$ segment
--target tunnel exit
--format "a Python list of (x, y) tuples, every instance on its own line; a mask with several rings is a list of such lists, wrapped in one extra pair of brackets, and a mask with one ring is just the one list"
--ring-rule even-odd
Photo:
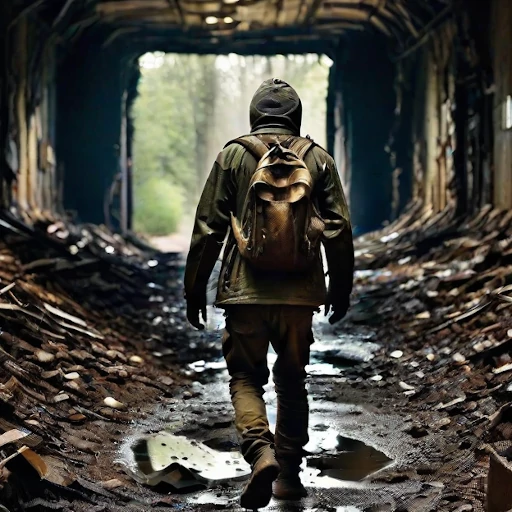
[(133, 187), (133, 218), (135, 231), (157, 237), (159, 246), (183, 242), (189, 237), (196, 204), (205, 181), (218, 154), (227, 142), (239, 136), (249, 133), (249, 104), (254, 93), (263, 80), (273, 77), (278, 77), (292, 84), (301, 97), (304, 115), (302, 130), (303, 135), (310, 135), (321, 147), (326, 147), (327, 139), (326, 115), (329, 74), (332, 61), (325, 55), (307, 54), (303, 55), (243, 56), (235, 54), (221, 55), (192, 55), (157, 53), (144, 54), (139, 60), (140, 74), (136, 98), (129, 114), (129, 122), (133, 124), (133, 152), (132, 165)]

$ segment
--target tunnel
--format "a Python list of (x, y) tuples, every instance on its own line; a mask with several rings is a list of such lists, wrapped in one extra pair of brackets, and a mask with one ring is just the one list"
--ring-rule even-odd
[[(456, 156), (469, 151), (471, 145), (492, 145), (490, 125), (485, 135), (466, 136), (455, 151), (455, 140), (442, 146), (459, 118), (466, 119), (471, 111), (478, 119), (478, 127), (490, 124), (492, 71), (490, 31), (485, 24), (472, 27), (466, 20), (490, 20), (490, 9), (478, 9), (478, 2), (458, 11), (459, 32), (449, 33), (445, 22), (453, 8), (440, 0), (404, 8), (399, 2), (380, 7), (378, 2), (353, 2), (296, 6), (274, 6), (276, 21), (266, 20), (259, 7), (241, 6), (248, 19), (239, 18), (237, 3), (221, 5), (217, 22), (209, 25), (215, 7), (191, 4), (189, 15), (165, 1), (148, 3), (100, 2), (96, 5), (28, 5), (7, 2), (2, 16), (6, 29), (5, 47), (21, 52), (17, 63), (6, 62), (2, 82), (4, 89), (3, 113), (11, 120), (3, 122), (5, 208), (13, 201), (23, 209), (71, 211), (80, 222), (103, 223), (105, 194), (118, 173), (123, 174), (123, 219), (117, 229), (127, 231), (131, 225), (131, 198), (128, 165), (131, 150), (129, 110), (137, 89), (137, 58), (146, 51), (157, 51), (206, 54), (248, 54), (324, 53), (333, 60), (328, 95), (328, 150), (334, 153), (349, 192), (354, 227), (359, 234), (371, 231), (396, 218), (412, 200), (420, 198), (439, 211), (456, 198), (458, 211), (469, 211), (493, 199), (505, 205), (508, 193), (492, 193), (493, 172), (501, 176), (508, 161), (493, 168), (491, 162), (477, 161), (467, 171), (467, 159)], [(458, 73), (470, 75), (475, 66), (466, 43), (474, 30), (488, 44), (472, 50), (478, 60), (479, 81), (456, 87)], [(23, 101), (10, 90), (22, 87), (39, 84)], [(15, 127), (20, 116), (28, 120), (18, 133)], [(21, 157), (36, 145), (39, 153)], [(20, 179), (9, 185), (9, 178), (20, 173)], [(481, 158), (481, 150), (474, 151), (472, 158)], [(506, 102), (505, 92), (498, 101)]]
[[(326, 105), (325, 148), (333, 157), (347, 198), (355, 244), (355, 285), (347, 318), (333, 328), (317, 315), (307, 381), (310, 397), (310, 431), (302, 472), (310, 497), (289, 508), (272, 500), (267, 510), (508, 512), (512, 507), (512, 321), (510, 316), (512, 269), (512, 1), (503, 0), (1, 0), (0, 13), (0, 511), (239, 510), (237, 494), (248, 470), (239, 456), (221, 346), (222, 313), (208, 305), (208, 330), (196, 331), (187, 325), (182, 286), (184, 255), (158, 251), (134, 231), (133, 151), (135, 132), (132, 109), (140, 90), (140, 57), (147, 53), (260, 56), (313, 54), (330, 58)], [(266, 397), (270, 424), (276, 421), (275, 396), (269, 391)], [(120, 216), (108, 215), (114, 189)]]

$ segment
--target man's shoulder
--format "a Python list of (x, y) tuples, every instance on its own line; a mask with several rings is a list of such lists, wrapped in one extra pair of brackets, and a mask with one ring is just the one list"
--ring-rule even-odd
[(330, 156), (326, 149), (325, 149), (312, 138), (308, 136), (306, 137), (300, 137), (309, 140), (313, 143), (313, 145), (311, 151), (313, 151), (317, 154), (322, 154), (326, 156), (331, 157)]
[(328, 151), (318, 144), (314, 143), (313, 147), (311, 148), (310, 153), (320, 165), (326, 164), (328, 168), (334, 166), (334, 160), (332, 156), (328, 152)]
[(217, 158), (217, 162), (222, 168), (226, 169), (230, 167), (237, 167), (241, 162), (242, 158), (246, 152), (242, 145), (237, 143), (236, 140), (230, 140), (224, 147), (220, 152)]

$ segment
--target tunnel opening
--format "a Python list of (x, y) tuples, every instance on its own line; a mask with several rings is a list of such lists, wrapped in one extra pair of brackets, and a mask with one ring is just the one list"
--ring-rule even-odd
[[(209, 59), (229, 67), (234, 65), (235, 54), (240, 61), (247, 61), (247, 75), (266, 76), (259, 68), (270, 71), (273, 67), (263, 62), (274, 62), (275, 73), (279, 71), (278, 61), (289, 62), (288, 72), (304, 58), (308, 67), (318, 60), (318, 68), (328, 72), (327, 91), (306, 104), (304, 110), (306, 130), (309, 116), (325, 116), (326, 137), (316, 129), (312, 137), (333, 154), (347, 191), (355, 234), (361, 234), (378, 228), (400, 215), (414, 194), (412, 183), (413, 165), (410, 130), (394, 117), (399, 99), (396, 70), (388, 55), (388, 42), (382, 34), (357, 33), (334, 47), (330, 45), (313, 46), (305, 44), (302, 52), (282, 52), (269, 46), (264, 52), (230, 52), (196, 54), (197, 58)], [(101, 40), (75, 49), (73, 57), (64, 58), (59, 68), (57, 134), (61, 166), (78, 169), (63, 180), (64, 208), (76, 214), (78, 220), (99, 223), (106, 222), (113, 231), (126, 232), (133, 229), (134, 169), (133, 140), (137, 136), (131, 116), (137, 96), (137, 86), (144, 77), (139, 68), (139, 53), (131, 53), (124, 47), (111, 46), (104, 50)], [(233, 106), (234, 114), (229, 113), (230, 122), (223, 125), (237, 127), (230, 133), (243, 133), (247, 131), (238, 117), (246, 115), (251, 94), (244, 91), (243, 101)], [(195, 149), (200, 153), (212, 157), (214, 144), (206, 141)], [(294, 85), (306, 100), (316, 88), (302, 88), (300, 82)], [(78, 137), (86, 137), (90, 146), (74, 147), (73, 141)], [(404, 99), (404, 109), (411, 108), (412, 96)], [(184, 51), (174, 53), (183, 59), (193, 57)], [(197, 91), (195, 96), (200, 98), (213, 82), (202, 91)], [(216, 141), (216, 152), (229, 138), (222, 142)], [(200, 167), (204, 169), (205, 156), (200, 156)], [(188, 192), (197, 191), (199, 180)], [(76, 102), (77, 90), (84, 101)], [(317, 78), (325, 84), (325, 73)], [(220, 92), (229, 90), (223, 86), (216, 89)], [(365, 60), (359, 57), (359, 51), (364, 52)], [(256, 80), (248, 87), (256, 88)], [(97, 169), (89, 177), (89, 169)], [(400, 125), (399, 135), (393, 132)], [(102, 116), (93, 115), (102, 111)]]
[(249, 105), (252, 95), (264, 79), (278, 77), (292, 84), (301, 98), (303, 106), (302, 134), (311, 136), (317, 144), (326, 147), (327, 133), (326, 116), (329, 72), (333, 62), (325, 55), (307, 54), (303, 55), (247, 56), (234, 54), (220, 55), (167, 54), (157, 52), (145, 54), (139, 58), (140, 74), (136, 98), (128, 114), (128, 122), (132, 126), (133, 140), (133, 154), (130, 163), (133, 186), (133, 219), (135, 232), (152, 235), (157, 246), (171, 248), (181, 243), (184, 251), (189, 239), (197, 202), (204, 184), (217, 155), (227, 142), (250, 132), (249, 119)]

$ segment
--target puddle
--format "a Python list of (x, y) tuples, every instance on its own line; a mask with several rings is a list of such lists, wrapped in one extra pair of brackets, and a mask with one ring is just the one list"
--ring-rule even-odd
[(358, 482), (390, 465), (393, 461), (382, 452), (368, 445), (361, 441), (348, 438), (341, 436), (337, 436), (337, 453), (327, 454), (308, 458), (307, 465), (320, 471), (319, 476), (325, 476), (339, 480)]
[(197, 361), (188, 365), (188, 368), (196, 373), (202, 373), (206, 371), (217, 371), (226, 370), (227, 366), (225, 360), (221, 360), (211, 361), (209, 362), (202, 360)]
[(330, 363), (336, 366), (350, 366), (356, 363), (360, 363), (370, 361), (374, 356), (374, 352), (380, 348), (378, 344), (356, 337), (348, 336), (338, 336), (334, 334), (324, 335), (321, 343), (316, 343), (312, 346), (311, 359), (311, 364), (320, 363)]
[[(315, 487), (352, 487), (369, 476), (391, 465), (395, 462), (381, 451), (361, 441), (346, 437), (338, 434), (339, 430), (335, 424), (329, 421), (325, 422), (325, 410), (323, 414), (310, 413), (309, 443), (303, 449), (308, 455), (302, 473), (305, 482)], [(275, 403), (267, 404), (267, 413), (271, 430), (274, 432), (277, 413)], [(337, 404), (337, 415), (346, 415), (359, 410), (357, 406), (346, 404)]]
[(230, 496), (226, 493), (208, 491), (202, 493), (195, 496), (190, 497), (187, 501), (191, 504), (202, 505), (213, 505), (220, 508), (225, 508), (229, 505), (231, 500)]
[(314, 362), (314, 363), (306, 366), (306, 371), (308, 375), (321, 376), (337, 376), (342, 374), (342, 368), (335, 366), (337, 365), (326, 363), (322, 363)]

